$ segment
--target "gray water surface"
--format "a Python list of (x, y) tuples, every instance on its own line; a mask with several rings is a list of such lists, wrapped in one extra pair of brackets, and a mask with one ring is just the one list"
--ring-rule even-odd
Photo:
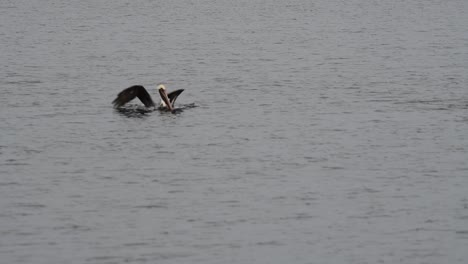
[[(80, 263), (467, 263), (468, 256), (468, 2), (463, 0), (434, 1), (333, 0), (239, 1), (67, 1), (1, 1), (0, 6), (0, 263)], [(156, 84), (165, 83), (168, 90), (185, 89), (177, 102), (180, 107), (195, 105), (177, 114), (156, 111), (148, 114), (112, 110), (111, 102), (119, 91), (134, 84), (142, 84), (157, 98)], [(142, 107), (136, 100), (128, 108)]]

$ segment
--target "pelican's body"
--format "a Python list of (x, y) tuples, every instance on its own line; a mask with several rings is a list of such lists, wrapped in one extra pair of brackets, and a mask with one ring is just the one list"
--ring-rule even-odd
[[(116, 99), (112, 102), (115, 108), (119, 108), (132, 100), (137, 96), (143, 104), (147, 107), (151, 107), (156, 108), (156, 105), (147, 91), (143, 86), (139, 85), (135, 85), (128, 88), (119, 93)], [(157, 88), (161, 98), (161, 101), (158, 108), (161, 110), (166, 110), (173, 111), (175, 102), (177, 98), (185, 89), (179, 89), (167, 94), (165, 86), (161, 84)]]

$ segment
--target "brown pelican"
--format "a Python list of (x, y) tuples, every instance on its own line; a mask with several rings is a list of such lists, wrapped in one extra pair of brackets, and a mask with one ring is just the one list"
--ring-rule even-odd
[[(115, 108), (119, 108), (132, 100), (137, 96), (143, 104), (147, 107), (157, 107), (147, 91), (143, 86), (139, 85), (135, 85), (125, 89), (117, 95), (117, 98), (112, 102)], [(167, 94), (166, 89), (164, 85), (160, 84), (157, 88), (161, 98), (160, 104), (158, 108), (162, 110), (168, 110), (172, 112), (174, 109), (174, 104), (177, 98), (185, 89), (176, 90)]]

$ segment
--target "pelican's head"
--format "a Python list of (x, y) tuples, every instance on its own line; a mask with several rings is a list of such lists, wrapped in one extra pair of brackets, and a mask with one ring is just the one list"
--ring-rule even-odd
[(157, 87), (158, 90), (164, 90), (165, 92), (166, 88), (163, 84), (159, 84)]
[(164, 85), (163, 84), (159, 84), (157, 88), (162, 100), (164, 104), (168, 109), (169, 111), (173, 111), (173, 107), (168, 96), (166, 92), (166, 89)]

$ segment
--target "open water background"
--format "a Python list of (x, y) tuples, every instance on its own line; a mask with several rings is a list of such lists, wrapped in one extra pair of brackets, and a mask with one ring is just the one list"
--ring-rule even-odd
[[(72, 1), (35, 0), (29, 1), (0, 1), (0, 263), (300, 263), (468, 263), (468, 1), (300, 0), (178, 1)], [(127, 114), (112, 109), (111, 102), (119, 91), (133, 84), (145, 85), (157, 99), (156, 84), (165, 83), (169, 90), (186, 89), (177, 102), (197, 105), (175, 115), (168, 113)]]

